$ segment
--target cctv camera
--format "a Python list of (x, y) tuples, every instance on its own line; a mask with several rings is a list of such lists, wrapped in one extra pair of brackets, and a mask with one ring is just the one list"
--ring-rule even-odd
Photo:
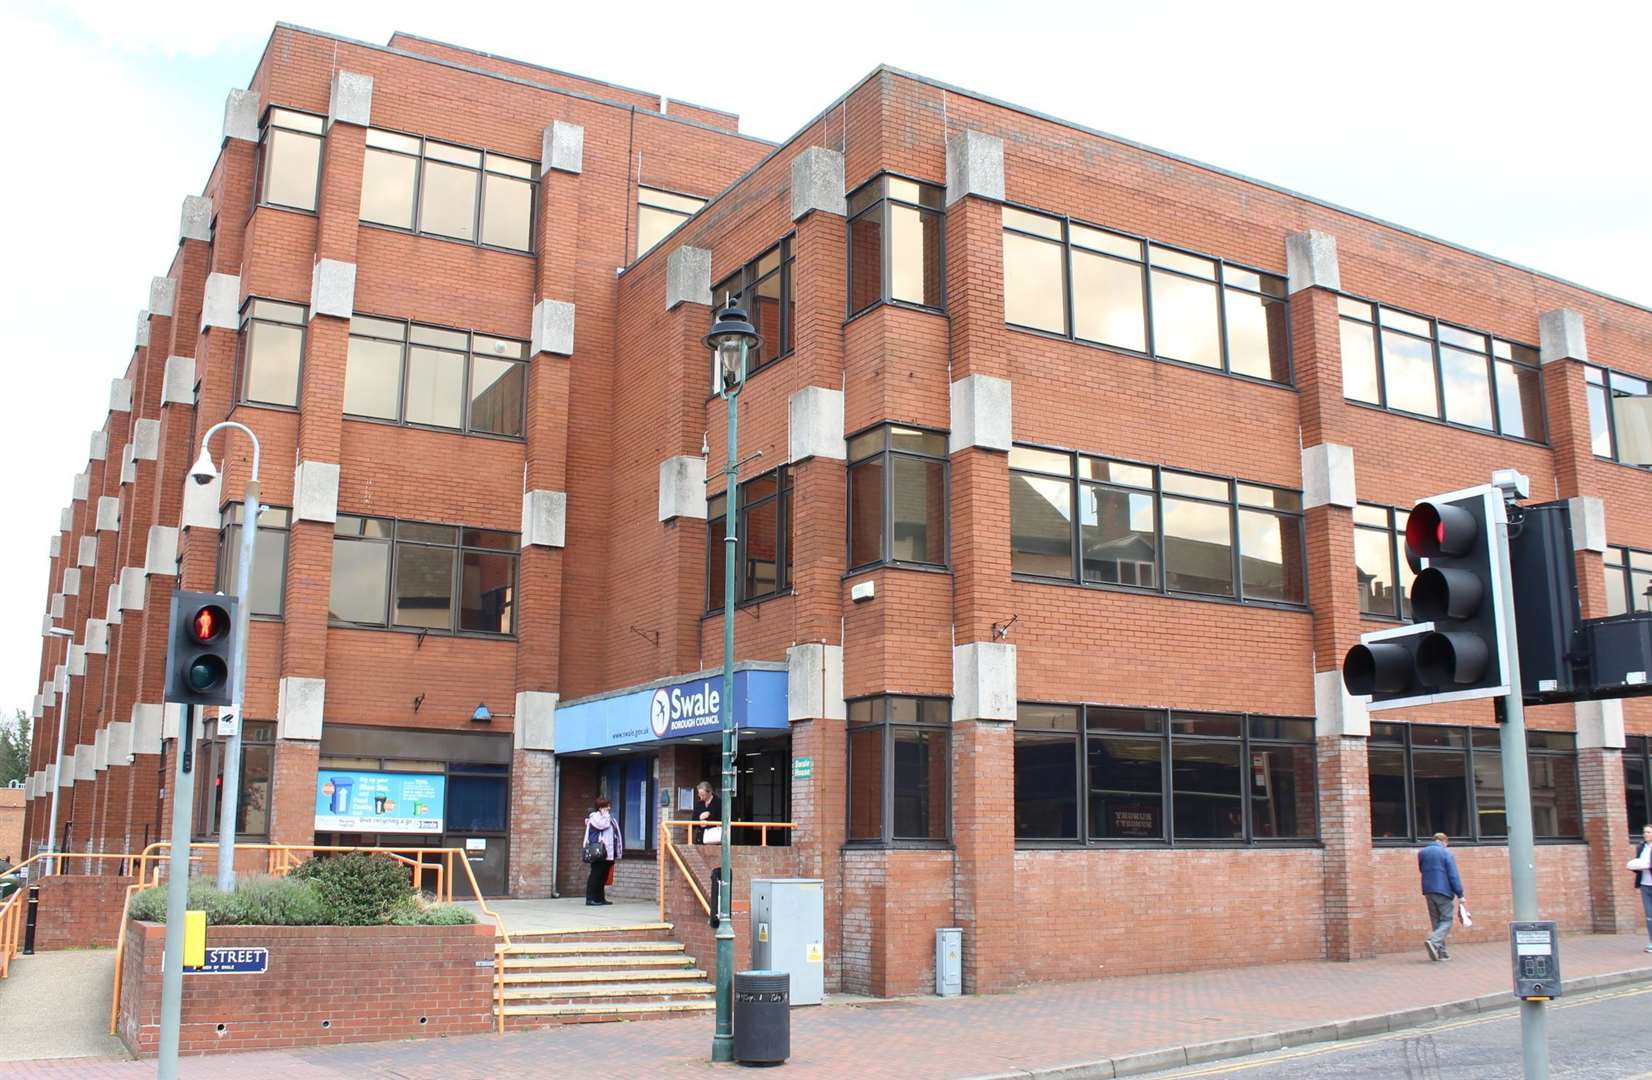
[(207, 485), (218, 479), (218, 473), (207, 450), (204, 446), (201, 453), (191, 468), (190, 475), (194, 482), (199, 485)]

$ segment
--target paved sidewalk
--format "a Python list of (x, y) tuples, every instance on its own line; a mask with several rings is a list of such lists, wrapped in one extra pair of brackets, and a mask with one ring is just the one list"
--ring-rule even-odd
[[(1450, 963), (1431, 964), (1421, 950), (1352, 963), (1310, 962), (1033, 987), (1005, 995), (948, 999), (921, 998), (798, 1009), (793, 1013), (792, 1056), (784, 1074), (789, 1079), (850, 1076), (857, 1080), (938, 1080), (1016, 1074), (1164, 1049), (1326, 1025), (1325, 1038), (1341, 1023), (1346, 1034), (1388, 1029), (1383, 1014), (1416, 1010), (1510, 991), (1508, 947), (1494, 943), (1458, 946)], [(509, 1034), (185, 1059), (181, 1075), (192, 1080), (388, 1078), (402, 1080), (502, 1080), (586, 1075), (649, 1080), (749, 1073), (707, 1065), (712, 1024), (709, 1016), (683, 1020), (572, 1026)], [(1631, 971), (1652, 981), (1652, 960), (1640, 935), (1566, 937), (1561, 957), (1568, 980)], [(152, 1062), (17, 1062), (4, 1075), (31, 1080), (133, 1080), (154, 1075)]]
[[(112, 949), (50, 951), (14, 957), (9, 978), (0, 981), (0, 1059), (127, 1057), (121, 1042), (107, 1033), (113, 988), (114, 954)], [(7, 1069), (0, 1065), (0, 1076), (7, 1076)]]

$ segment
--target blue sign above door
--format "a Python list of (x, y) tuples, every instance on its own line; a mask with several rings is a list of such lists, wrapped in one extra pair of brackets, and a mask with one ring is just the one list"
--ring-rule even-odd
[[(706, 673), (679, 681), (647, 686), (561, 705), (557, 708), (554, 745), (556, 753), (570, 753), (633, 745), (655, 744), (717, 733), (721, 728), (724, 704), (722, 675)], [(733, 717), (739, 729), (787, 729), (787, 671), (778, 665), (774, 668), (744, 667), (735, 671)]]

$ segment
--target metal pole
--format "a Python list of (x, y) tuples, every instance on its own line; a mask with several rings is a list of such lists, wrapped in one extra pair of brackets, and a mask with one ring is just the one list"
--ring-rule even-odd
[(737, 468), (737, 398), (745, 368), (746, 346), (742, 343), (740, 375), (726, 391), (727, 411), (727, 445), (725, 467), (725, 577), (723, 619), (722, 700), (719, 707), (721, 734), (721, 832), (720, 855), (721, 877), (716, 897), (718, 924), (715, 935), (717, 967), (715, 989), (716, 1021), (712, 1057), (713, 1062), (732, 1061), (732, 976), (734, 933), (730, 912), (731, 872), (731, 814), (734, 732), (734, 634), (738, 493)]
[(182, 996), (184, 928), (188, 889), (193, 788), (191, 779), (194, 736), (195, 706), (183, 706), (179, 735), (175, 745), (176, 761), (168, 881), (157, 1080), (177, 1080)]
[[(1508, 507), (1498, 501), (1493, 541), (1499, 548), (1499, 587), (1503, 614), (1502, 645), (1506, 663), (1505, 677), (1510, 693), (1496, 702), (1501, 716), (1500, 739), (1513, 904), (1515, 922), (1539, 920), (1526, 738), (1509, 547)], [(1546, 1002), (1521, 1000), (1522, 1053), (1526, 1080), (1549, 1080), (1549, 1065)]]
[(234, 727), (224, 751), (223, 779), (220, 797), (219, 843), (216, 882), (218, 890), (228, 892), (234, 889), (235, 873), (233, 861), (237, 824), (242, 737), (245, 724), (244, 714), (246, 666), (251, 607), (250, 582), (256, 541), (260, 488), (255, 472), (245, 489), (235, 590), (240, 602), (237, 606), (231, 711), (234, 718)]
[[(64, 686), (58, 713), (56, 737), (56, 764), (54, 768), (50, 819), (48, 828), (47, 851), (55, 854), (59, 808), (59, 797), (62, 787), (61, 775), (64, 745), (64, 736), (68, 715), (72, 677), (67, 674), (67, 661), (73, 646), (73, 632), (62, 635), (56, 635), (54, 629), (54, 636), (62, 636), (67, 640)], [(50, 857), (46, 860), (43, 877), (57, 871), (57, 859)]]

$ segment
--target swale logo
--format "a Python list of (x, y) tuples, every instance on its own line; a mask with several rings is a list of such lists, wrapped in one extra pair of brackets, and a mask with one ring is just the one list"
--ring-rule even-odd
[(670, 697), (666, 688), (656, 689), (652, 697), (650, 712), (650, 722), (651, 730), (657, 738), (664, 738), (668, 729), (670, 718)]

